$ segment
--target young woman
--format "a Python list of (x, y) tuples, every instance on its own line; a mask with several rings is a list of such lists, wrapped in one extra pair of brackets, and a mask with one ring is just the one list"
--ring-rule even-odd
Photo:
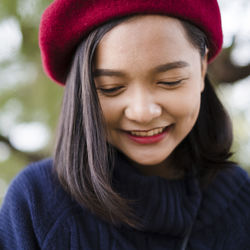
[(250, 245), (250, 193), (249, 178), (245, 171), (229, 160), (232, 134), (230, 121), (207, 76), (207, 65), (220, 51), (222, 44), (220, 13), (216, 0), (151, 1), (139, 0), (97, 0), (93, 1), (75, 0), (56, 0), (44, 11), (40, 28), (40, 42), (43, 64), (48, 75), (58, 83), (65, 86), (65, 90), (54, 157), (30, 165), (15, 179), (9, 189), (0, 213), (0, 249), (83, 249), (87, 250), (102, 249), (146, 250), (175, 249), (225, 249), (230, 250), (249, 249)]

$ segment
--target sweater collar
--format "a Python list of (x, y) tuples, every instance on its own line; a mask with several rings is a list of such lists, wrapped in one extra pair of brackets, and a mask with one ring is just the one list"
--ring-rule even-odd
[(127, 161), (125, 157), (119, 154), (119, 157), (117, 158), (114, 170), (114, 184), (120, 194), (125, 198), (136, 201), (133, 206), (136, 215), (140, 218), (146, 232), (165, 234), (176, 236), (183, 236), (190, 228), (195, 220), (201, 200), (201, 194), (198, 182), (194, 177), (188, 176), (179, 180), (170, 180), (157, 176), (144, 176), (133, 166)]
[(249, 180), (247, 173), (239, 167), (235, 166), (220, 172), (211, 184), (205, 190), (201, 190), (197, 179), (191, 174), (182, 179), (176, 180), (170, 180), (157, 176), (144, 176), (133, 166), (128, 162), (124, 156), (119, 153), (116, 162), (114, 170), (114, 184), (120, 194), (125, 198), (136, 201), (133, 206), (136, 215), (140, 218), (146, 232), (165, 234), (172, 236), (183, 237), (192, 226), (194, 230), (200, 230), (204, 227), (214, 224), (237, 200), (240, 191), (246, 184)]

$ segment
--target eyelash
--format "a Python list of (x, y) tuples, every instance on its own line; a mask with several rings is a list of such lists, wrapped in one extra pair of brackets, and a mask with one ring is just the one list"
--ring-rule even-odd
[[(98, 90), (102, 92), (104, 94), (113, 94), (124, 87), (120, 86), (118, 87), (111, 88), (107, 89), (103, 88), (98, 88)], [(177, 80), (179, 81), (167, 82), (158, 82), (158, 84), (168, 85), (171, 86), (175, 86), (181, 83), (184, 80)]]
[(106, 89), (104, 88), (98, 88), (98, 91), (99, 89), (102, 93), (107, 94), (111, 94), (123, 88), (124, 87), (115, 87), (113, 88)]
[(158, 82), (158, 84), (168, 85), (171, 86), (175, 86), (181, 83), (183, 80), (177, 80), (179, 81), (167, 82), (163, 82), (165, 81)]

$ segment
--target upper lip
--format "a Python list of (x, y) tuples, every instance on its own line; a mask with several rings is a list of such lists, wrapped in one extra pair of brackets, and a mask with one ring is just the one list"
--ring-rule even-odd
[(124, 131), (131, 132), (148, 132), (153, 130), (158, 129), (164, 128), (170, 125), (169, 123), (169, 125), (156, 127), (151, 129), (145, 130), (138, 129), (136, 130), (132, 129), (134, 130), (126, 130)]

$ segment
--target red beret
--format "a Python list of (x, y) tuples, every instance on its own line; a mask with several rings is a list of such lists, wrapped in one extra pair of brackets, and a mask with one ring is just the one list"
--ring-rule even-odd
[(164, 14), (186, 20), (194, 24), (207, 34), (209, 45), (209, 62), (218, 54), (221, 49), (223, 39), (220, 13), (217, 0), (55, 0), (44, 12), (41, 19), (39, 34), (39, 42), (44, 70), (52, 80), (62, 85), (64, 85), (76, 47), (87, 34), (96, 27), (105, 22), (111, 19), (138, 13), (145, 14)]

